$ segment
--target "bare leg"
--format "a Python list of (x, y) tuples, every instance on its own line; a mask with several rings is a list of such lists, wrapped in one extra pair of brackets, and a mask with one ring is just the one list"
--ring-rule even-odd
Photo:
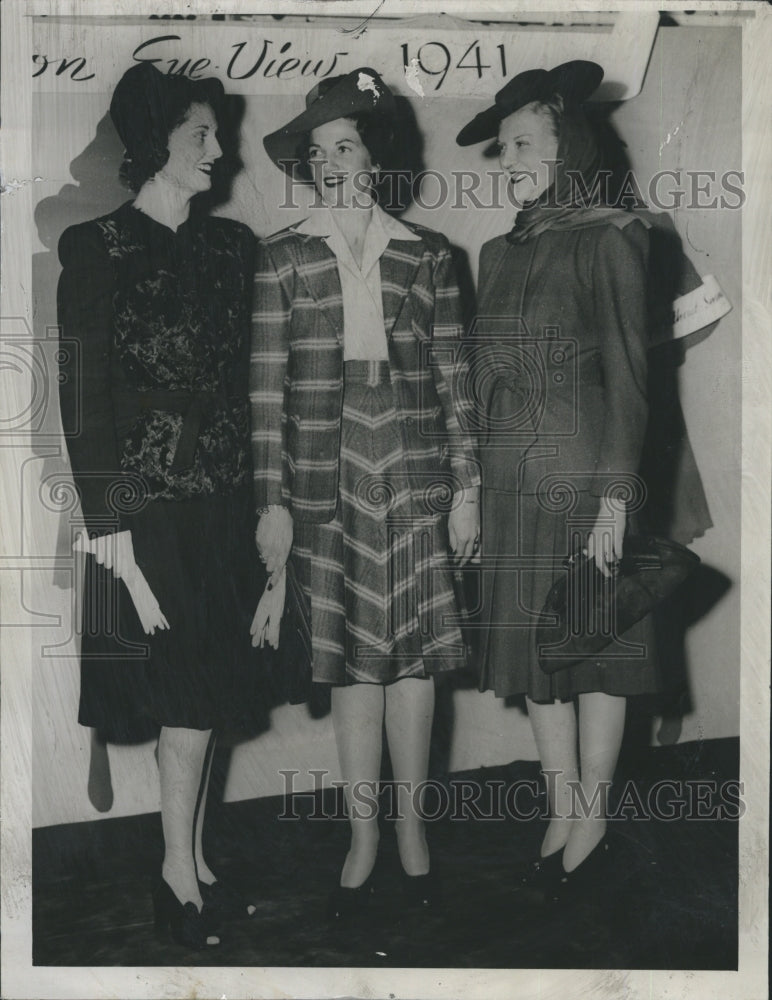
[(216, 738), (212, 734), (207, 750), (201, 789), (195, 821), (194, 856), (198, 880), (209, 885), (216, 881), (216, 877), (204, 859), (203, 850), (203, 829), (208, 797), (209, 785)]
[(195, 811), (201, 785), (207, 747), (211, 732), (173, 727), (162, 727), (159, 740), (158, 756), (161, 796), (161, 812), (165, 849), (162, 873), (164, 879), (182, 903), (192, 901), (201, 910), (202, 902), (197, 880), (194, 856), (194, 839)]
[(345, 791), (351, 830), (351, 845), (342, 870), (340, 884), (348, 888), (358, 887), (367, 879), (375, 863), (379, 839), (377, 796), (381, 765), (384, 706), (384, 688), (377, 684), (358, 683), (350, 685), (333, 687), (331, 698), (333, 724), (342, 776), (346, 784)]
[(433, 679), (405, 678), (385, 687), (385, 719), (387, 736), (395, 782), (406, 782), (406, 790), (397, 785), (398, 818), (396, 824), (397, 842), (402, 865), (407, 875), (421, 875), (429, 872), (430, 862), (424, 823), (413, 800), (413, 791), (427, 779), (431, 731), (434, 711), (435, 691)]
[(563, 864), (566, 871), (574, 869), (585, 859), (604, 836), (607, 824), (606, 797), (615, 772), (624, 732), (626, 708), (626, 698), (598, 692), (579, 694), (579, 737), (581, 772), (581, 787), (585, 801), (591, 804), (595, 795), (600, 795), (589, 816), (581, 816), (571, 824), (570, 836), (563, 855)]
[(536, 703), (527, 698), (527, 706), (543, 772), (547, 783), (548, 797), (551, 819), (540, 850), (541, 856), (546, 857), (562, 849), (568, 841), (571, 824), (569, 819), (572, 802), (572, 794), (569, 782), (578, 782), (577, 732), (576, 713), (572, 702), (543, 704)]

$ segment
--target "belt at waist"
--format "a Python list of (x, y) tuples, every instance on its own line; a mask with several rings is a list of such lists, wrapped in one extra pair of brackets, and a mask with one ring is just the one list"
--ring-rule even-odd
[(543, 370), (543, 374), (535, 373), (530, 368), (523, 372), (512, 373), (504, 369), (494, 379), (504, 385), (511, 391), (525, 391), (530, 396), (542, 390), (550, 394), (555, 391), (566, 390), (573, 391), (576, 386), (605, 386), (605, 376), (600, 354), (593, 354), (579, 361), (575, 368), (549, 367)]
[(354, 383), (352, 382), (365, 383), (372, 386), (390, 382), (390, 364), (388, 360), (349, 360), (344, 362), (344, 382)]
[(192, 467), (203, 415), (217, 404), (227, 405), (233, 400), (221, 391), (205, 390), (173, 390), (155, 389), (146, 391), (115, 391), (113, 395), (117, 424), (126, 424), (142, 414), (152, 410), (168, 411), (182, 414), (184, 418), (180, 435), (170, 469), (173, 473)]

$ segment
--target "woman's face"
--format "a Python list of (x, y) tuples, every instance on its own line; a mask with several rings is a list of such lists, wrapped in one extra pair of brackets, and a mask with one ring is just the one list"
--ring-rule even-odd
[(370, 203), (371, 172), (378, 167), (373, 165), (369, 151), (362, 141), (355, 123), (348, 119), (340, 118), (320, 126), (311, 131), (309, 139), (308, 161), (311, 169), (314, 185), (325, 203), (330, 207), (357, 206), (362, 207)]
[(502, 169), (506, 172), (512, 185), (515, 198), (519, 204), (535, 200), (550, 186), (554, 172), (554, 162), (557, 158), (558, 140), (552, 133), (550, 119), (547, 114), (534, 110), (535, 105), (529, 104), (511, 114), (500, 123), (498, 135), (499, 158)]
[(184, 121), (170, 133), (168, 144), (169, 158), (159, 173), (163, 178), (190, 195), (208, 190), (211, 186), (211, 175), (213, 164), (223, 153), (217, 139), (217, 122), (211, 107), (207, 104), (195, 103), (190, 106)]

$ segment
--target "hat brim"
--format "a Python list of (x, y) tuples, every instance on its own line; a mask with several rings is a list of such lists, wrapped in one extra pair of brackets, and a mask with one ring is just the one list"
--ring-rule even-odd
[(141, 62), (126, 71), (116, 85), (110, 102), (110, 114), (116, 129), (127, 150), (136, 154), (150, 141), (148, 137), (155, 127), (160, 142), (168, 138), (167, 131), (174, 126), (175, 120), (181, 111), (193, 104), (209, 104), (217, 115), (221, 113), (225, 100), (225, 90), (221, 81), (214, 76), (192, 81), (189, 77), (163, 74), (150, 62)]
[(511, 114), (530, 103), (547, 99), (556, 93), (562, 96), (567, 105), (577, 106), (585, 102), (599, 86), (604, 74), (599, 64), (583, 60), (575, 60), (560, 65), (549, 71), (525, 71), (513, 78), (497, 93), (495, 102), (492, 106), (477, 114), (473, 120), (465, 125), (457, 135), (456, 142), (464, 147), (497, 137), (499, 124)]
[(462, 146), (468, 146), (497, 137), (500, 122), (507, 116), (496, 104), (475, 115), (474, 119), (461, 129), (457, 136), (456, 143)]
[(276, 165), (287, 172), (294, 172), (298, 164), (298, 145), (301, 136), (328, 122), (365, 113), (387, 116), (394, 114), (396, 106), (393, 95), (377, 76), (377, 82), (381, 88), (377, 102), (373, 101), (373, 91), (350, 86), (350, 79), (355, 73), (366, 72), (372, 76), (376, 76), (372, 70), (356, 70), (321, 98), (314, 102), (285, 126), (264, 137), (263, 142), (267, 154)]

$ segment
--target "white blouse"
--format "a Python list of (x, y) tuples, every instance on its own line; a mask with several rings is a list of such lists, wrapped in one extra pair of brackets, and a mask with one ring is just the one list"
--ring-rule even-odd
[(391, 239), (416, 241), (421, 239), (402, 223), (387, 214), (375, 203), (365, 235), (361, 269), (358, 265), (344, 236), (335, 222), (335, 213), (326, 207), (314, 209), (312, 216), (293, 228), (299, 233), (323, 237), (337, 260), (343, 303), (344, 328), (343, 332), (344, 360), (384, 360), (388, 358), (388, 348), (384, 320), (381, 288), (380, 259)]

